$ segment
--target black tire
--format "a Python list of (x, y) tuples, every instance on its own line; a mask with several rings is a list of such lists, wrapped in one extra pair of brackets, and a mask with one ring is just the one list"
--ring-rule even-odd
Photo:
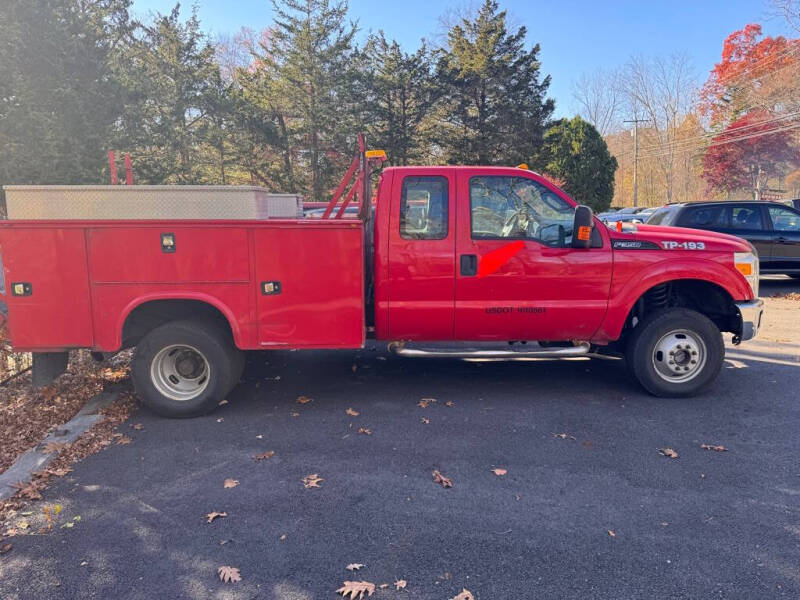
[[(683, 308), (672, 308), (649, 315), (631, 332), (626, 349), (626, 362), (630, 372), (649, 393), (661, 397), (685, 397), (695, 395), (710, 387), (716, 379), (722, 367), (725, 351), (721, 333), (715, 324), (705, 316), (695, 311)], [(683, 369), (683, 373), (673, 371)]]
[(160, 326), (147, 333), (138, 344), (132, 362), (132, 378), (137, 395), (151, 410), (165, 417), (180, 418), (197, 416), (212, 411), (238, 381), (244, 362), (243, 353), (235, 347), (229, 332), (217, 324), (205, 321), (186, 320), (171, 322)]

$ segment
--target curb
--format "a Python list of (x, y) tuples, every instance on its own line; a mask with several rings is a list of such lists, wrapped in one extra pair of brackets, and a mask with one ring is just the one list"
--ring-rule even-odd
[(69, 421), (47, 435), (41, 442), (18, 457), (12, 465), (0, 475), (0, 500), (4, 500), (14, 495), (19, 489), (13, 485), (24, 484), (30, 482), (35, 472), (45, 469), (57, 456), (58, 452), (44, 452), (46, 444), (53, 442), (68, 444), (73, 442), (103, 418), (97, 411), (115, 401), (124, 389), (122, 385), (114, 384), (88, 400), (82, 409)]

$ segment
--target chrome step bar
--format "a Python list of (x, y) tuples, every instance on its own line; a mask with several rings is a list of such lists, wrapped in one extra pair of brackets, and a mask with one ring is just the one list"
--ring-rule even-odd
[(575, 346), (552, 348), (540, 348), (533, 350), (518, 351), (514, 350), (493, 350), (489, 349), (481, 350), (476, 349), (466, 350), (406, 348), (402, 342), (390, 342), (387, 349), (398, 356), (417, 358), (425, 357), (456, 358), (490, 358), (498, 359), (521, 358), (559, 358), (583, 356), (590, 354), (591, 346), (589, 342), (575, 342)]

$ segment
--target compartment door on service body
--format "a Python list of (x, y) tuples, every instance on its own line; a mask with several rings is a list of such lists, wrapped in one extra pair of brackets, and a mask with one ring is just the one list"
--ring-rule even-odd
[(589, 249), (571, 249), (570, 244), (574, 212), (574, 207), (549, 187), (519, 171), (494, 169), (484, 174), (477, 170), (461, 171), (458, 175), (458, 221), (456, 300), (456, 340), (515, 340), (548, 341), (589, 340), (596, 331), (605, 315), (612, 271), (612, 255), (607, 233), (594, 232), (595, 246)]
[(454, 169), (400, 168), (393, 175), (388, 239), (389, 335), (394, 340), (452, 340), (454, 335), (455, 223), (455, 186)]

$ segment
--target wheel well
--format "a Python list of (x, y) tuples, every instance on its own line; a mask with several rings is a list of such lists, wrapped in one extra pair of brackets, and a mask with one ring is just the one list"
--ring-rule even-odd
[(702, 280), (685, 279), (661, 283), (649, 289), (636, 301), (627, 318), (623, 331), (623, 337), (649, 314), (667, 308), (690, 308), (708, 317), (721, 331), (738, 333), (738, 311), (730, 294), (718, 285)]
[(232, 329), (228, 320), (220, 310), (210, 304), (199, 300), (177, 299), (169, 299), (165, 300), (154, 300), (143, 303), (132, 310), (125, 320), (122, 330), (122, 347), (126, 348), (136, 345), (142, 337), (152, 330), (170, 321), (192, 319), (200, 319), (218, 324), (233, 337)]

